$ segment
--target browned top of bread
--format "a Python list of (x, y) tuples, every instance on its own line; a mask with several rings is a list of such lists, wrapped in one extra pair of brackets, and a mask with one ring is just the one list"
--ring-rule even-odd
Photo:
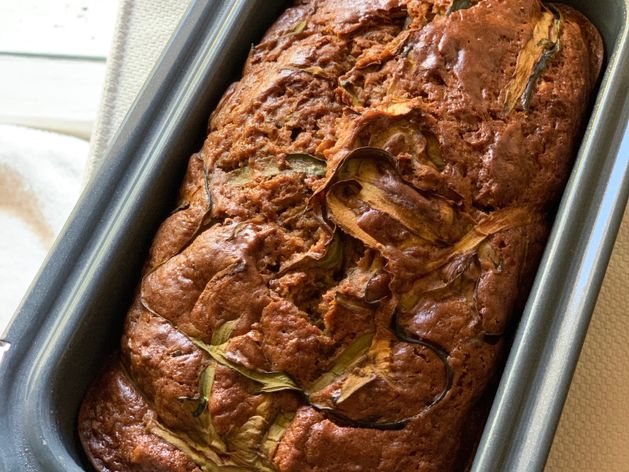
[(483, 395), (499, 364), (508, 319), (522, 307), (548, 231), (549, 215), (566, 181), (588, 98), (596, 82), (602, 59), (601, 38), (585, 18), (568, 7), (525, 0), (315, 0), (298, 2), (278, 19), (247, 59), (242, 79), (230, 87), (212, 116), (204, 147), (191, 157), (176, 211), (159, 227), (136, 298), (127, 318), (119, 359), (111, 360), (84, 400), (79, 417), (79, 433), (88, 456), (99, 470), (444, 471), (465, 466), (483, 421)]

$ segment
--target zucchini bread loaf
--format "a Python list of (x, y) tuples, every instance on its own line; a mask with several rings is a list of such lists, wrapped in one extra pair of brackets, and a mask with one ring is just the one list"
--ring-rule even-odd
[(78, 428), (83, 447), (97, 471), (457, 471), (466, 468), (484, 421), (489, 386), (496, 377), (505, 348), (505, 331), (522, 307), (548, 233), (551, 216), (569, 171), (584, 113), (602, 62), (602, 45), (598, 33), (584, 17), (569, 7), (532, 0), (301, 0), (285, 11), (250, 54), (241, 80), (230, 86), (210, 119), (209, 134), (201, 150), (191, 157), (176, 208), (158, 230), (125, 325), (120, 353), (111, 358), (86, 395), (79, 414)]

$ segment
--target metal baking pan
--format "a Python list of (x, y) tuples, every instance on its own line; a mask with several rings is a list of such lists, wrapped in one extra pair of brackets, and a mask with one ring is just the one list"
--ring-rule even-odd
[[(282, 1), (257, 0), (193, 1), (166, 50), (110, 146), (101, 168), (86, 190), (0, 343), (0, 471), (78, 471), (87, 466), (75, 430), (79, 402), (107, 353), (118, 343), (122, 322), (154, 232), (172, 206), (189, 155), (202, 145), (208, 115), (229, 82), (237, 77), (251, 43), (256, 42), (287, 3)], [(627, 15), (629, 0), (567, 0), (588, 16), (604, 35), (607, 53), (606, 72), (533, 289), (520, 325), (473, 467), (477, 471), (535, 471), (543, 468), (621, 219), (629, 191), (629, 133), (625, 130), (629, 113), (629, 45)]]

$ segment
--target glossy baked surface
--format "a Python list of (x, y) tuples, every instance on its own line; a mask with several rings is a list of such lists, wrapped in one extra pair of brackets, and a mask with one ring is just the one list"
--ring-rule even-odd
[(464, 467), (482, 422), (482, 397), (504, 350), (501, 334), (525, 297), (549, 228), (548, 215), (566, 180), (584, 109), (600, 68), (602, 49), (597, 32), (574, 10), (526, 1), (433, 2), (367, 1), (303, 1), (283, 14), (248, 58), (242, 80), (230, 87), (212, 117), (203, 150), (191, 157), (178, 206), (157, 233), (135, 301), (127, 318), (120, 359), (114, 358), (89, 393), (79, 416), (79, 434), (94, 465), (101, 470), (296, 470), (441, 470)]

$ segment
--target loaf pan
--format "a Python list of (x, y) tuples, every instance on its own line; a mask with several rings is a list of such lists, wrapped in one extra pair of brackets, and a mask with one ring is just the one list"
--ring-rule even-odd
[[(81, 399), (108, 353), (118, 344), (122, 324), (152, 238), (158, 226), (171, 209), (190, 154), (202, 145), (208, 116), (228, 83), (237, 78), (249, 48), (287, 5), (282, 1), (257, 0), (193, 1), (157, 65), (106, 153), (102, 166), (87, 188), (0, 343), (0, 471), (76, 471), (88, 468), (76, 434), (76, 416)], [(473, 467), (474, 471), (535, 471), (543, 468), (627, 199), (629, 187), (629, 135), (625, 130), (629, 113), (629, 49), (627, 15), (629, 0), (573, 0), (568, 2), (586, 14), (603, 34), (607, 51), (606, 72), (534, 286), (519, 327)]]

